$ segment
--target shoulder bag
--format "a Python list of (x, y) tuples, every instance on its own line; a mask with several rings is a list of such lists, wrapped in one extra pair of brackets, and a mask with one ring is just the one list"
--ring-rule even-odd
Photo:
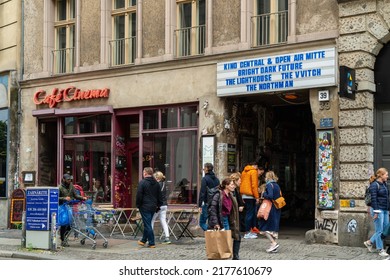
[(271, 209), (272, 205), (271, 201), (267, 199), (264, 199), (260, 206), (258, 211), (257, 216), (258, 219), (262, 219), (267, 220)]

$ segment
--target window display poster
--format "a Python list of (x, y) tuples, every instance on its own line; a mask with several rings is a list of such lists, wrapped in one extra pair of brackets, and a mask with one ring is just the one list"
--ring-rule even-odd
[(318, 176), (317, 180), (318, 184), (318, 207), (322, 209), (334, 209), (335, 205), (334, 193), (333, 182), (333, 154), (334, 134), (333, 130), (319, 130), (318, 133)]

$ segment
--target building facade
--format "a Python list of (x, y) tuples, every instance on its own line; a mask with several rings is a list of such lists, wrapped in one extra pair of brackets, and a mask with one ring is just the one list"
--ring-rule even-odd
[[(191, 207), (197, 203), (203, 162), (213, 162), (218, 177), (223, 178), (236, 171), (241, 171), (248, 162), (255, 160), (261, 165), (276, 172), (288, 204), (283, 211), (281, 224), (325, 231), (329, 241), (343, 245), (360, 246), (367, 237), (369, 225), (363, 200), (364, 188), (378, 161), (384, 158), (387, 149), (378, 152), (376, 142), (380, 137), (373, 115), (378, 114), (376, 100), (375, 63), (387, 41), (387, 11), (390, 7), (385, 1), (317, 1), (291, 0), (230, 0), (228, 6), (224, 0), (163, 0), (159, 1), (111, 0), (92, 1), (58, 0), (31, 1), (24, 0), (24, 70), (21, 84), (21, 102), (19, 173), (22, 183), (46, 186), (57, 185), (64, 173), (68, 173), (99, 203), (111, 204), (115, 207), (134, 207), (135, 193), (144, 166), (150, 166), (163, 172), (168, 181), (170, 206)], [(385, 118), (381, 123), (386, 131)]]
[[(22, 44), (22, 10), (21, 1), (17, 0), (11, 0), (7, 1), (0, 1), (0, 101), (0, 213), (0, 226), (7, 227), (11, 219), (10, 214), (10, 198), (14, 190), (20, 187), (18, 179), (18, 158), (19, 136), (20, 130), (18, 126), (19, 111), (18, 102), (20, 94), (20, 88), (18, 83), (22, 78), (22, 67), (23, 63)], [(21, 217), (15, 213), (14, 218), (18, 221)]]

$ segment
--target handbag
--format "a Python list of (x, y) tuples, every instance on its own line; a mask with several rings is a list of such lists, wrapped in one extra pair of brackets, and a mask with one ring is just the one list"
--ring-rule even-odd
[(276, 208), (279, 209), (280, 209), (286, 205), (286, 202), (283, 196), (281, 196), (275, 200), (273, 200), (273, 202)]
[(272, 204), (270, 200), (264, 199), (260, 206), (258, 211), (257, 214), (257, 218), (267, 220), (272, 206)]
[(233, 249), (233, 242), (231, 230), (206, 230), (205, 233), (206, 255), (209, 260), (219, 260), (228, 259), (232, 257)]

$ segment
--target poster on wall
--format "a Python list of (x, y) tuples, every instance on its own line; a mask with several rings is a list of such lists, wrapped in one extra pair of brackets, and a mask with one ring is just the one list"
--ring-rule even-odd
[[(202, 167), (203, 167), (205, 163), (210, 163), (214, 165), (214, 156), (215, 142), (214, 144), (215, 139), (214, 135), (206, 135), (202, 137)], [(204, 176), (204, 175), (205, 174), (201, 175)]]
[(318, 138), (317, 138), (319, 150), (318, 151), (318, 175), (317, 179), (318, 185), (318, 207), (322, 209), (334, 209), (335, 205), (334, 191), (333, 184), (333, 167), (334, 163), (333, 158), (333, 154), (334, 134), (333, 130), (319, 130), (318, 133)]
[(227, 172), (232, 173), (236, 171), (236, 145), (234, 144), (228, 144), (228, 148), (227, 153), (228, 153), (227, 166), (228, 164)]

